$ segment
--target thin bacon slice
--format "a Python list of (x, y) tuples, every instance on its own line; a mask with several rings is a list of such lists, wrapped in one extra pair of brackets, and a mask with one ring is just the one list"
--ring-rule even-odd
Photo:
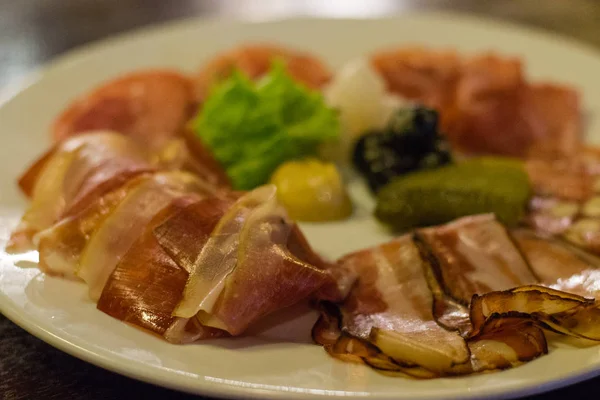
[(518, 245), (542, 284), (554, 289), (590, 298), (600, 299), (600, 259), (561, 240), (545, 238), (526, 230), (517, 230), (512, 233)]
[[(467, 336), (476, 338), (491, 315), (528, 318), (539, 326), (569, 335), (589, 339), (600, 340), (600, 330), (594, 328), (600, 320), (600, 311), (594, 301), (580, 296), (537, 285), (540, 281), (522, 254), (536, 258), (535, 263), (540, 268), (540, 257), (556, 257), (550, 270), (540, 271), (542, 281), (557, 273), (557, 265), (566, 259), (575, 259), (576, 255), (566, 256), (563, 249), (556, 249), (547, 255), (540, 255), (539, 244), (529, 237), (520, 236), (521, 252), (506, 229), (492, 217), (484, 215), (464, 218), (443, 226), (422, 230), (416, 236), (425, 246), (439, 284), (448, 295), (462, 304), (469, 305), (471, 328)], [(579, 260), (568, 273), (580, 272), (585, 260)], [(543, 244), (547, 251), (553, 244)], [(558, 281), (555, 275), (548, 284)]]
[[(357, 271), (359, 279), (348, 297), (340, 307), (342, 319), (342, 330), (353, 337), (369, 341), (374, 328), (379, 329), (377, 335), (393, 336), (398, 343), (393, 355), (388, 353), (385, 348), (379, 348), (401, 366), (419, 366), (437, 374), (447, 370), (456, 364), (466, 363), (471, 358), (467, 345), (457, 332), (448, 331), (437, 324), (432, 315), (433, 300), (423, 270), (422, 261), (418, 249), (408, 235), (381, 246), (349, 255), (338, 261)], [(403, 372), (410, 373), (410, 369)]]
[(238, 47), (217, 55), (203, 66), (196, 79), (196, 95), (200, 102), (206, 98), (214, 84), (230, 76), (233, 71), (238, 69), (253, 79), (258, 79), (268, 72), (274, 59), (279, 59), (285, 62), (288, 71), (292, 77), (313, 89), (321, 89), (331, 78), (332, 74), (326, 65), (318, 59), (306, 53), (274, 45), (264, 44), (251, 44)]
[(151, 148), (158, 149), (168, 140), (179, 134), (194, 111), (194, 99), (191, 81), (185, 76), (173, 71), (165, 70), (150, 70), (131, 73), (106, 83), (77, 100), (59, 116), (54, 125), (52, 134), (55, 140), (59, 141), (80, 133), (93, 130), (106, 129), (122, 133)]
[(335, 357), (352, 361), (359, 360), (385, 373), (396, 372), (420, 378), (470, 373), (514, 366), (543, 354), (547, 351), (545, 338), (541, 330), (529, 320), (514, 318), (510, 320), (494, 321), (490, 320), (483, 330), (469, 338), (463, 338), (457, 329), (444, 328), (436, 323), (432, 310), (436, 308), (435, 301), (448, 301), (440, 292), (434, 294), (436, 287), (427, 258), (422, 258), (421, 250), (409, 235), (380, 246), (344, 257), (340, 262), (358, 269), (359, 279), (347, 299), (337, 307), (328, 303), (322, 304), (322, 315), (313, 330), (313, 338)]
[(482, 296), (475, 295), (471, 303), (470, 312), (473, 329), (470, 333), (471, 337), (478, 336), (490, 317), (494, 315), (513, 315), (526, 316), (545, 328), (564, 334), (581, 338), (593, 340), (600, 340), (600, 312), (594, 300), (541, 286), (527, 286), (505, 291), (488, 293)]
[(181, 235), (187, 238), (187, 243), (205, 243), (214, 227), (232, 204), (231, 200), (214, 197), (209, 197), (199, 200), (194, 197), (183, 197), (175, 200), (154, 217), (145, 230), (119, 262), (103, 290), (97, 305), (98, 309), (116, 318), (151, 331), (175, 343), (189, 343), (201, 338), (216, 337), (226, 335), (225, 331), (204, 327), (194, 318), (188, 319), (175, 317), (172, 314), (183, 293), (189, 274), (185, 269), (178, 265), (159, 243), (156, 228), (168, 221), (174, 221), (179, 227)]
[(458, 366), (455, 372), (466, 373), (514, 367), (548, 353), (547, 340), (542, 329), (527, 316), (492, 314), (485, 322), (480, 330), (474, 335), (467, 339), (472, 355), (472, 363), (466, 368)]
[(436, 276), (445, 293), (461, 304), (468, 306), (472, 296), (498, 290), (504, 290), (519, 286), (538, 283), (538, 279), (514, 244), (506, 228), (496, 220), (493, 215), (480, 215), (460, 219), (446, 225), (417, 231), (417, 235), (420, 241), (426, 244)]

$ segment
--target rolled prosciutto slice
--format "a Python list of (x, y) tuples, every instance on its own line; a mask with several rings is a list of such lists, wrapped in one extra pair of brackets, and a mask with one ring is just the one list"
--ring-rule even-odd
[(90, 200), (100, 196), (123, 184), (136, 175), (156, 170), (149, 162), (147, 155), (133, 142), (121, 135), (110, 132), (94, 132), (77, 137), (59, 144), (31, 167), (30, 171), (26, 172), (22, 181), (27, 181), (22, 186), (31, 193), (31, 202), (18, 227), (12, 235), (8, 248), (15, 251), (30, 248), (35, 234), (49, 227), (68, 213), (75, 213), (85, 207)]
[[(277, 202), (273, 186), (268, 186), (248, 193), (235, 201), (212, 196), (182, 207), (176, 203), (164, 209), (150, 222), (141, 238), (137, 240), (119, 263), (105, 286), (98, 304), (99, 309), (118, 318), (151, 330), (174, 342), (188, 341), (218, 335), (240, 335), (250, 325), (269, 313), (287, 307), (307, 298), (332, 279), (328, 273), (308, 263), (305, 259), (312, 257), (304, 239), (289, 221)], [(167, 211), (175, 207), (175, 212)]]
[(157, 239), (174, 260), (190, 273), (182, 298), (174, 312), (175, 316), (186, 318), (196, 317), (205, 325), (221, 329), (233, 335), (241, 334), (251, 324), (263, 316), (307, 298), (332, 280), (328, 272), (309, 262), (318, 262), (318, 257), (313, 254), (301, 233), (288, 218), (285, 211), (277, 200), (275, 187), (268, 185), (250, 192), (239, 198), (221, 219), (206, 242), (190, 241), (193, 235), (183, 235), (186, 231), (181, 229), (181, 223), (176, 219), (167, 221), (156, 229)]
[(100, 289), (93, 289), (98, 274), (109, 273), (118, 259), (136, 237), (130, 235), (145, 227), (145, 222), (166, 205), (173, 198), (186, 193), (195, 194), (200, 196), (210, 194), (212, 188), (193, 175), (182, 171), (175, 171), (141, 175), (132, 179), (124, 185), (94, 200), (82, 211), (66, 217), (51, 227), (37, 234), (38, 248), (40, 255), (40, 269), (50, 274), (83, 279), (90, 285), (90, 293), (93, 299), (97, 299), (93, 292), (102, 289), (103, 279), (99, 281)]
[(180, 196), (196, 192), (199, 185), (195, 184), (197, 178), (182, 172), (173, 172), (164, 174), (157, 174), (133, 187), (122, 200), (102, 221), (90, 236), (80, 256), (76, 275), (85, 281), (89, 288), (89, 295), (94, 300), (98, 300), (106, 282), (116, 266), (120, 258), (125, 254), (136, 239), (141, 235), (152, 218), (172, 201)]
[(215, 197), (208, 197), (201, 200), (191, 197), (181, 197), (173, 201), (153, 218), (145, 230), (119, 262), (104, 288), (97, 305), (98, 309), (116, 318), (153, 332), (174, 343), (189, 343), (201, 338), (216, 337), (226, 335), (224, 331), (202, 326), (196, 318), (180, 318), (173, 315), (173, 311), (181, 299), (185, 285), (189, 276), (189, 271), (175, 262), (169, 253), (160, 245), (156, 228), (169, 221), (179, 227), (179, 234), (188, 239), (181, 246), (198, 243), (203, 244), (208, 240), (212, 231), (234, 201)]

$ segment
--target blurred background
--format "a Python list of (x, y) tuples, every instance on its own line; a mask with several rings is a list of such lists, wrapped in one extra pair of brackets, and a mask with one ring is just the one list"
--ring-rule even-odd
[(140, 27), (175, 19), (197, 16), (222, 16), (252, 19), (276, 18), (292, 15), (306, 15), (336, 17), (375, 17), (392, 13), (410, 12), (416, 10), (447, 10), (470, 13), (507, 20), (558, 32), (582, 40), (600, 47), (600, 0), (367, 0), (0, 0), (0, 87), (55, 56), (76, 46)]

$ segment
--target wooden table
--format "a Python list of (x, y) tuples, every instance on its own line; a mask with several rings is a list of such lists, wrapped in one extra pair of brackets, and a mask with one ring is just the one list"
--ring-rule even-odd
[[(600, 0), (407, 0), (401, 1), (379, 0), (146, 0), (0, 0), (0, 88), (22, 76), (29, 70), (65, 51), (82, 44), (142, 26), (194, 15), (263, 16), (273, 17), (294, 14), (325, 16), (372, 16), (417, 9), (452, 10), (499, 18), (543, 28), (576, 38), (600, 48)], [(105, 371), (63, 353), (30, 335), (0, 315), (0, 400), (31, 399), (87, 399), (185, 399), (198, 398), (145, 384)], [(600, 377), (580, 384), (539, 396), (534, 399), (565, 399), (580, 400), (600, 398)]]

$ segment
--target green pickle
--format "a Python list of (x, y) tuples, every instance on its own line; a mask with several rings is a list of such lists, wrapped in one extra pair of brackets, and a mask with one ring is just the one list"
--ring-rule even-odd
[(377, 198), (376, 217), (396, 230), (402, 231), (417, 227), (441, 224), (463, 216), (485, 213), (494, 213), (499, 220), (510, 227), (516, 225), (524, 214), (527, 203), (531, 195), (531, 189), (529, 179), (520, 161), (510, 159), (490, 157), (481, 157), (467, 160), (457, 164), (430, 170), (412, 173), (395, 179), (380, 190)]

